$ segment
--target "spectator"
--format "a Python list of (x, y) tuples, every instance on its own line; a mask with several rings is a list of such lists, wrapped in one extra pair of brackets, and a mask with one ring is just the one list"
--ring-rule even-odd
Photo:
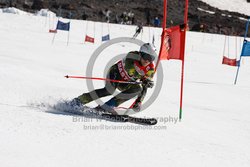
[(121, 24), (127, 24), (128, 19), (127, 12), (125, 10), (121, 15)]
[(111, 12), (109, 9), (106, 9), (102, 12), (105, 17), (106, 22), (108, 22), (109, 24), (110, 20), (110, 16)]
[(86, 13), (84, 12), (86, 11), (83, 11), (82, 18), (82, 20), (87, 20), (88, 17)]
[(154, 26), (156, 27), (160, 27), (160, 19), (157, 17), (155, 17), (154, 22)]
[(128, 14), (128, 24), (131, 25), (132, 24), (132, 20), (134, 16), (134, 14), (131, 10)]
[(135, 23), (135, 17), (133, 16), (131, 21), (133, 26)]
[(123, 19), (124, 24), (128, 24), (128, 19), (129, 21), (128, 16), (127, 12), (124, 12), (124, 21)]
[(192, 27), (191, 31), (205, 32), (206, 27), (205, 26), (204, 24), (198, 24), (200, 23), (196, 24)]
[(115, 18), (115, 22), (116, 24), (120, 23), (120, 20), (118, 14), (116, 14)]

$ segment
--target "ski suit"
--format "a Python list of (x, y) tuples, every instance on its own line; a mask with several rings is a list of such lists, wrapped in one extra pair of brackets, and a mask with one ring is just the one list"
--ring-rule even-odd
[[(94, 90), (88, 93), (85, 93), (78, 97), (83, 104), (86, 104), (92, 101), (105, 96), (112, 95), (115, 91), (117, 89), (121, 92), (115, 96), (105, 103), (107, 105), (111, 107), (116, 107), (123, 103), (124, 102), (132, 98), (137, 96), (136, 102), (142, 102), (147, 92), (147, 88), (141, 84), (119, 83), (106, 81), (105, 87), (100, 89)], [(152, 79), (155, 71), (153, 62), (146, 66), (142, 66), (140, 63), (141, 56), (140, 56), (139, 52), (135, 51), (132, 52), (129, 52), (126, 57), (122, 60), (119, 61), (110, 68), (107, 74), (107, 78), (116, 80), (131, 81), (129, 82), (138, 81), (143, 81), (145, 78)]]

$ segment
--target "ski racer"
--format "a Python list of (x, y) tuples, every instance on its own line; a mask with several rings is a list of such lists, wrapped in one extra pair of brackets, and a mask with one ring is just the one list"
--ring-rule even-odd
[[(143, 100), (146, 95), (148, 88), (152, 88), (154, 85), (153, 78), (155, 71), (153, 62), (156, 56), (157, 56), (153, 46), (147, 42), (141, 46), (139, 51), (132, 51), (128, 53), (124, 59), (119, 61), (110, 68), (107, 74), (107, 79), (127, 81), (131, 83), (121, 83), (106, 81), (104, 88), (94, 90), (90, 92), (83, 94), (75, 98), (70, 102), (78, 106), (84, 105), (94, 100), (107, 96), (112, 95), (117, 88), (121, 92), (115, 96), (102, 105), (95, 108), (110, 112), (114, 111), (114, 108), (118, 106), (126, 101), (131, 99), (137, 97), (134, 104), (133, 103), (132, 109), (137, 112), (141, 110), (141, 104)], [(134, 84), (130, 82), (137, 82)]]

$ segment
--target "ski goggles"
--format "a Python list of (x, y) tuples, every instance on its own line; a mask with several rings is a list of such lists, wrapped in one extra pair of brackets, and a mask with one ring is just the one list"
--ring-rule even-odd
[(144, 60), (147, 60), (151, 62), (154, 61), (154, 56), (151, 55), (143, 52), (140, 52), (141, 56)]

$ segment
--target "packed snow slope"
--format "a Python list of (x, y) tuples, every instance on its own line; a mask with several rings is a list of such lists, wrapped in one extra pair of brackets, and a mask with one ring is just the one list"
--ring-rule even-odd
[[(101, 44), (101, 37), (107, 30), (107, 24), (80, 21), (72, 20), (69, 38), (69, 45), (67, 45), (68, 32), (58, 31), (52, 45), (53, 34), (48, 33), (49, 26), (52, 27), (52, 19), (38, 16), (0, 13), (0, 131), (0, 166), (9, 167), (28, 167), (52, 167), (57, 166), (64, 167), (137, 166), (150, 167), (154, 166), (161, 167), (169, 166), (174, 167), (190, 166), (195, 167), (213, 166), (228, 167), (248, 167), (250, 163), (249, 153), (250, 123), (249, 119), (250, 81), (250, 58), (243, 58), (237, 85), (233, 84), (237, 68), (220, 64), (222, 60), (225, 36), (209, 34), (187, 32), (185, 68), (184, 79), (183, 118), (181, 122), (177, 121), (179, 112), (181, 66), (181, 62), (175, 60), (165, 61), (161, 63), (163, 71), (163, 83), (160, 93), (152, 104), (142, 112), (134, 115), (140, 117), (153, 117), (158, 118), (158, 125), (149, 127), (126, 123), (119, 123), (83, 117), (77, 117), (69, 113), (53, 110), (53, 106), (78, 96), (84, 92), (89, 91), (86, 84), (86, 80), (64, 78), (65, 75), (86, 75), (88, 61), (93, 53)], [(139, 49), (137, 45), (123, 42), (113, 45), (104, 50), (97, 59), (93, 68), (93, 77), (103, 77), (108, 63), (117, 55)], [(135, 30), (135, 26), (114, 25), (110, 24), (110, 38), (123, 37), (131, 37)], [(156, 46), (159, 51), (161, 29), (156, 29), (145, 27), (142, 35), (137, 38), (147, 42), (152, 41), (154, 33)], [(231, 58), (239, 57), (241, 48), (242, 38), (230, 37), (229, 49), (224, 53)], [(93, 35), (94, 27), (95, 27), (96, 44), (83, 43), (85, 34)], [(100, 88), (105, 85), (103, 81), (93, 81), (95, 88)], [(155, 89), (149, 91), (145, 100), (150, 99)], [(128, 106), (131, 101), (122, 106)], [(89, 106), (96, 106), (94, 102)]]
[(250, 3), (245, 0), (219, 0), (221, 1), (215, 0), (200, 0), (204, 2), (205, 2), (210, 5), (214, 7), (216, 7), (223, 10), (227, 10), (229, 11), (236, 12), (250, 16)]

